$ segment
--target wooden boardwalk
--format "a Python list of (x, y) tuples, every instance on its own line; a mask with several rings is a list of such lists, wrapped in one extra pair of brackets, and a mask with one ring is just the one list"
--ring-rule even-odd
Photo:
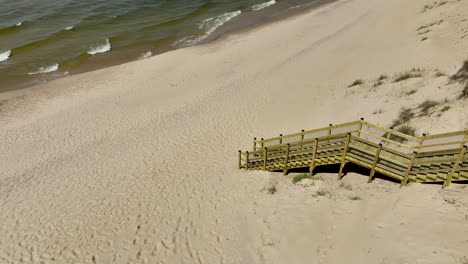
[(313, 173), (315, 167), (322, 165), (341, 164), (337, 179), (341, 179), (346, 163), (352, 163), (370, 169), (369, 182), (371, 182), (376, 172), (400, 181), (403, 186), (410, 182), (441, 182), (446, 188), (453, 181), (468, 181), (468, 155), (467, 151), (468, 131), (463, 131), (418, 137), (409, 136), (396, 131), (372, 124), (362, 120), (358, 121), (325, 127), (267, 139), (253, 140), (253, 151), (238, 152), (238, 169), (255, 170), (282, 171), (286, 175), (289, 169), (300, 168), (309, 168), (310, 173)]

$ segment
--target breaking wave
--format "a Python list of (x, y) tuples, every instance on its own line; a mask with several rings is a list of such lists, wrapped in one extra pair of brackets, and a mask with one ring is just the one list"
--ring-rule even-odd
[(218, 28), (226, 23), (232, 19), (238, 16), (242, 13), (240, 9), (237, 11), (224, 13), (224, 14), (209, 18), (203, 21), (198, 25), (199, 29), (204, 31), (204, 35), (193, 36), (189, 36), (181, 39), (173, 44), (175, 46), (188, 46), (193, 45), (205, 39), (211, 34)]
[(152, 56), (152, 52), (151, 51), (147, 51), (149, 52), (146, 52), (142, 54), (141, 55), (139, 58), (140, 59), (145, 59)]
[(11, 55), (11, 50), (8, 50), (8, 51), (1, 53), (0, 54), (0, 62), (1, 62), (5, 61), (9, 59)]
[(106, 43), (101, 43), (94, 46), (87, 52), (88, 54), (93, 55), (108, 52), (111, 50), (111, 47), (109, 39), (107, 38), (105, 42)]
[(270, 0), (270, 1), (255, 5), (252, 8), (252, 10), (258, 11), (273, 5), (277, 3), (276, 2), (275, 0)]
[(57, 71), (59, 68), (59, 64), (53, 64), (53, 65), (42, 67), (40, 67), (37, 71), (29, 73), (27, 74), (30, 75), (40, 74), (47, 73)]

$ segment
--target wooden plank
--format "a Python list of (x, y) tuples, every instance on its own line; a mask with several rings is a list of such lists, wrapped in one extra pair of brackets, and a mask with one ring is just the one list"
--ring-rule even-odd
[(375, 174), (375, 169), (377, 164), (379, 160), (379, 156), (382, 149), (382, 144), (379, 144), (379, 147), (378, 147), (376, 152), (375, 155), (374, 163), (373, 163), (371, 171), (368, 179), (368, 183), (372, 182), (373, 178)]
[(238, 150), (238, 169), (241, 169), (241, 154), (242, 154), (241, 150)]
[(263, 162), (263, 166), (265, 171), (266, 170), (267, 160), (268, 153), (268, 149), (266, 146), (264, 149)]
[(443, 186), (444, 187), (446, 187), (450, 186), (452, 178), (454, 174), (457, 170), (459, 166), (459, 165), (463, 159), (465, 155), (467, 148), (468, 147), (464, 146), (463, 147), (458, 155), (456, 162), (453, 168), (447, 177), (447, 178)]

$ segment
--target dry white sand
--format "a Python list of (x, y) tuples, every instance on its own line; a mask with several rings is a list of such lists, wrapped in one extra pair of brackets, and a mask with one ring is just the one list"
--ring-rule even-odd
[[(335, 172), (318, 174), (324, 181), (312, 181), (308, 187), (291, 184), (291, 178), (268, 172), (247, 172), (237, 170), (237, 149), (250, 149), (253, 136), (272, 136), (365, 117), (369, 121), (388, 126), (403, 106), (416, 108), (424, 99), (450, 100), (411, 122), (418, 128), (417, 133), (454, 131), (468, 127), (467, 100), (455, 100), (462, 87), (456, 83), (447, 85), (448, 77), (433, 77), (436, 68), (451, 75), (468, 56), (468, 2), (413, 0), (347, 0), (337, 2), (299, 16), (224, 38), (206, 45), (178, 50), (148, 59), (71, 77), (28, 89), (0, 94), (0, 263), (367, 263), (468, 263), (468, 187), (457, 184), (443, 191), (440, 185), (410, 185), (400, 190), (398, 183), (378, 179), (369, 185), (366, 176), (351, 173), (343, 179), (352, 187), (338, 185)], [(396, 83), (390, 82), (394, 75), (414, 67), (424, 68), (423, 77)], [(381, 73), (391, 76), (382, 86), (374, 88), (372, 83)], [(275, 181), (279, 191), (270, 196), (262, 189)], [(365, 85), (347, 88), (357, 78), (365, 79)], [(321, 187), (329, 192), (323, 196), (315, 195)], [(426, 25), (430, 31), (422, 34), (418, 28)], [(447, 111), (441, 111), (445, 103), (453, 107)], [(422, 13), (425, 5), (434, 7)], [(361, 200), (349, 199), (357, 194)]]

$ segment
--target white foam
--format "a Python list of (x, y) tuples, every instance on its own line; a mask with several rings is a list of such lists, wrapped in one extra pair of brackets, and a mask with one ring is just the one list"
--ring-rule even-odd
[(87, 53), (91, 55), (100, 54), (98, 53), (103, 53), (107, 52), (111, 50), (111, 47), (109, 39), (107, 38), (105, 43), (101, 43), (96, 45), (92, 47), (91, 48)]
[(17, 26), (21, 26), (23, 22), (20, 22), (15, 25)]
[(0, 54), (0, 62), (1, 62), (5, 61), (9, 59), (11, 55), (11, 50), (8, 50), (8, 51), (1, 53)]
[(240, 10), (237, 11), (224, 13), (224, 14), (209, 18), (201, 22), (198, 26), (200, 29), (204, 31), (203, 35), (191, 36), (185, 37), (175, 42), (172, 46), (190, 46), (195, 44), (205, 39), (218, 28), (237, 16), (241, 14)]
[(140, 59), (144, 59), (152, 56), (152, 52), (151, 51), (147, 51), (149, 52), (146, 52), (142, 54), (141, 55), (139, 58)]
[(259, 4), (253, 6), (252, 9), (253, 10), (257, 11), (268, 7), (273, 5), (277, 3), (275, 0), (270, 0), (270, 1)]
[(72, 29), (75, 27), (73, 26), (69, 26), (64, 29), (67, 30), (67, 31)]
[(200, 29), (204, 29), (205, 31), (204, 37), (205, 36), (206, 37), (212, 33), (218, 28), (232, 19), (237, 16), (241, 14), (240, 10), (237, 11), (225, 13), (221, 15), (204, 20), (199, 26)]
[(42, 67), (40, 67), (37, 71), (29, 73), (27, 74), (30, 75), (40, 74), (47, 73), (57, 71), (59, 68), (59, 64), (53, 64), (53, 65)]

